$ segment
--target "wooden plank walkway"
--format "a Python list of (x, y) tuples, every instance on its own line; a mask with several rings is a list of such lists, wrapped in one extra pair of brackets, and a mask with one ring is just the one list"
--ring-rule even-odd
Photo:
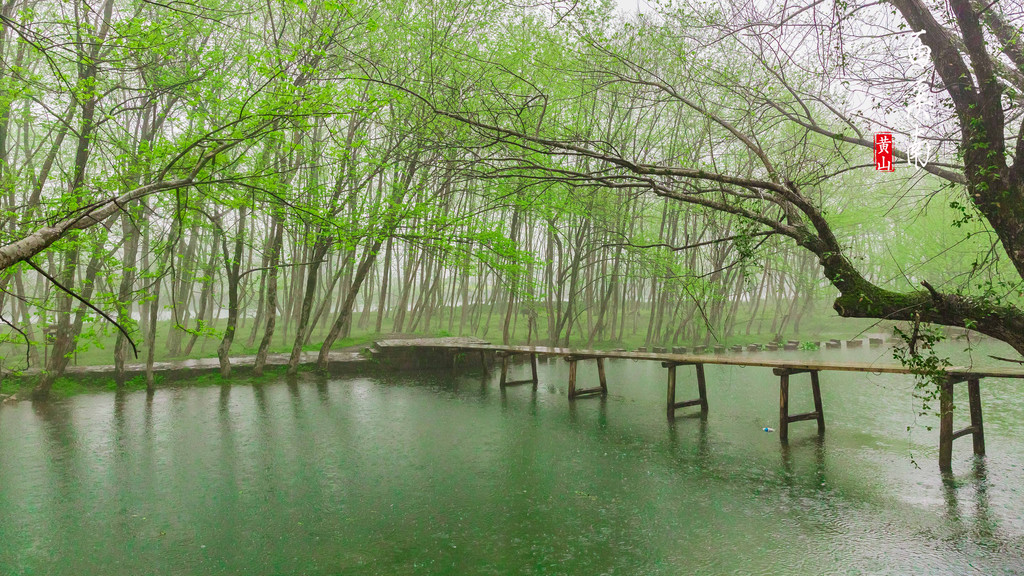
[[(419, 348), (444, 349), (462, 352), (480, 352), (483, 364), (487, 353), (493, 353), (502, 358), (500, 383), (501, 387), (530, 383), (537, 386), (537, 355), (562, 357), (569, 362), (569, 401), (586, 396), (607, 395), (608, 389), (604, 366), (604, 359), (620, 359), (658, 361), (667, 369), (667, 388), (666, 411), (669, 418), (674, 418), (678, 409), (699, 405), (703, 415), (709, 412), (704, 364), (772, 368), (774, 374), (780, 378), (779, 437), (781, 442), (788, 442), (789, 423), (808, 420), (816, 421), (819, 435), (824, 433), (825, 421), (820, 389), (819, 373), (825, 371), (840, 371), (870, 373), (913, 374), (904, 365), (893, 363), (843, 362), (775, 358), (765, 357), (758, 353), (752, 355), (684, 354), (661, 352), (637, 352), (621, 350), (588, 350), (538, 346), (495, 345), (476, 340), (451, 338), (447, 339), (418, 339), (377, 342), (381, 348)], [(940, 390), (940, 423), (939, 466), (942, 471), (951, 471), (952, 441), (966, 435), (972, 435), (974, 454), (983, 456), (985, 449), (980, 389), (980, 380), (987, 377), (1024, 379), (1024, 370), (1002, 367), (984, 368), (965, 366), (945, 367), (947, 377)], [(789, 414), (789, 394), (790, 376), (809, 373), (815, 411), (797, 414)], [(953, 386), (963, 382), (968, 383), (970, 425), (960, 430), (953, 431)], [(695, 366), (698, 387), (696, 399), (680, 401), (676, 400), (676, 369), (680, 366)], [(594, 360), (597, 365), (599, 386), (577, 389), (577, 363), (582, 360)], [(519, 355), (530, 356), (532, 378), (514, 381), (507, 380), (510, 358)]]
[[(498, 345), (479, 343), (446, 342), (440, 339), (410, 339), (406, 340), (394, 340), (378, 343), (393, 346), (425, 347), (488, 351), (513, 354), (535, 354), (545, 356), (574, 357), (581, 359), (594, 359), (598, 358), (660, 361), (680, 364), (707, 364), (794, 369), (810, 371), (842, 371), (908, 374), (913, 373), (901, 364), (892, 363), (844, 362), (771, 358), (767, 353), (746, 353), (740, 357), (738, 353), (720, 354), (684, 354), (626, 351), (622, 350), (593, 350), (538, 346)], [(1003, 367), (979, 368), (964, 366), (951, 366), (945, 370), (951, 374), (966, 376), (993, 377), (1024, 379), (1024, 370)]]

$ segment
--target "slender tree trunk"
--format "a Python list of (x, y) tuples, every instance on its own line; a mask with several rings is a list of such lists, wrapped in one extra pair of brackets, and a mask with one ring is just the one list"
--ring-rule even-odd
[[(508, 298), (506, 302), (506, 311), (502, 331), (502, 341), (505, 346), (511, 342), (510, 324), (514, 313), (516, 301), (516, 290), (518, 283), (517, 278), (513, 277), (509, 283), (508, 294)], [(510, 233), (510, 238), (513, 243), (518, 245), (518, 241), (520, 224), (520, 211), (517, 205), (513, 210)]]
[[(181, 352), (181, 346), (182, 332), (179, 327), (188, 323), (188, 308), (190, 300), (191, 292), (185, 288), (191, 285), (187, 278), (191, 275), (192, 265), (196, 257), (196, 252), (200, 230), (198, 222), (192, 227), (186, 248), (183, 253), (179, 252), (180, 259), (177, 270), (178, 280), (171, 279), (170, 286), (173, 292), (171, 296), (172, 308), (172, 319), (167, 338), (167, 349), (170, 356), (179, 356)], [(178, 243), (179, 247), (182, 245), (183, 239), (179, 239)], [(184, 315), (179, 317), (179, 313)], [(180, 228), (181, 224), (176, 225)]]
[(368, 272), (373, 264), (383, 242), (379, 239), (373, 241), (364, 253), (352, 281), (336, 320), (328, 333), (320, 350), (317, 363), (320, 370), (326, 370), (328, 366), (330, 350), (337, 338), (348, 329), (351, 323), (351, 315), (358, 291)]
[(214, 277), (216, 272), (217, 248), (220, 241), (220, 229), (215, 227), (211, 246), (210, 257), (204, 270), (201, 291), (196, 314), (196, 325), (183, 352), (184, 357), (190, 356), (196, 342), (206, 327), (207, 323), (216, 324), (216, 320), (212, 314), (213, 292)]
[[(125, 239), (124, 252), (124, 266), (118, 292), (118, 298), (119, 306), (117, 318), (118, 323), (123, 326), (130, 326), (131, 312), (132, 289), (134, 285), (139, 239), (139, 229), (127, 212), (121, 217), (122, 233)], [(124, 335), (118, 332), (114, 350), (115, 370), (115, 381), (118, 388), (123, 387), (126, 380), (125, 367), (125, 362), (127, 354), (128, 342)], [(137, 219), (140, 215), (139, 210), (134, 210), (134, 215)]]
[(387, 306), (388, 292), (390, 285), (390, 274), (393, 240), (390, 236), (386, 241), (385, 257), (383, 267), (382, 283), (378, 301), (378, 307), (375, 330), (377, 334), (381, 333), (384, 316)]
[(310, 317), (317, 287), (320, 269), (325, 256), (333, 241), (330, 237), (320, 239), (315, 245), (312, 252), (312, 260), (309, 265), (309, 270), (306, 282), (306, 288), (301, 307), (299, 321), (296, 329), (295, 338), (288, 363), (288, 374), (292, 375), (297, 373), (302, 350), (306, 335), (306, 330)]
[(238, 315), (238, 298), (240, 269), (244, 242), (247, 207), (243, 205), (239, 211), (239, 222), (233, 255), (229, 256), (226, 238), (222, 240), (226, 269), (226, 274), (228, 285), (228, 316), (224, 336), (217, 350), (219, 359), (222, 378), (228, 378), (231, 372), (230, 351), (235, 333)]
[(275, 213), (273, 228), (273, 238), (271, 244), (270, 251), (268, 276), (266, 288), (266, 323), (255, 361), (253, 371), (254, 375), (258, 376), (262, 375), (274, 333), (277, 315), (277, 288), (280, 257), (283, 240), (283, 226)]

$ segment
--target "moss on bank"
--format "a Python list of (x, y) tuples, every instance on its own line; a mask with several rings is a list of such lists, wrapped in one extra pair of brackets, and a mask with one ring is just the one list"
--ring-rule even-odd
[[(225, 378), (217, 371), (209, 371), (199, 372), (189, 369), (165, 371), (154, 374), (154, 388), (197, 387), (210, 387), (227, 385), (242, 386), (267, 383), (286, 377), (288, 367), (284, 365), (265, 366), (263, 374), (259, 376), (252, 374), (250, 366), (235, 367), (230, 377)], [(51, 389), (51, 399), (60, 399), (87, 393), (110, 392), (119, 390), (115, 379), (111, 373), (86, 373), (62, 376), (55, 381)], [(39, 375), (8, 375), (0, 381), (0, 396), (14, 396), (23, 400), (29, 398), (40, 377)], [(137, 375), (126, 381), (120, 390), (126, 392), (143, 391), (147, 389), (145, 375)], [(314, 365), (301, 365), (298, 372), (302, 377), (318, 373)], [(360, 366), (366, 369), (372, 368), (368, 362), (359, 362)]]

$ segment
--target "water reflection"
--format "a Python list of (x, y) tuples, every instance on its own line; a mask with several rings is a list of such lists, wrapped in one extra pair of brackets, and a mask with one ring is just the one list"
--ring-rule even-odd
[[(500, 388), (500, 399), (502, 409), (506, 411), (510, 408), (509, 402), (511, 397), (517, 407), (525, 403), (529, 408), (528, 413), (536, 416), (538, 404), (538, 385), (528, 386), (524, 385), (510, 387)], [(526, 394), (522, 389), (529, 389), (529, 393), (528, 400), (523, 399)]]
[(299, 388), (298, 375), (294, 374), (285, 377), (286, 386), (293, 405), (297, 409), (300, 403), (300, 392)]
[(268, 411), (268, 407), (266, 398), (265, 385), (260, 382), (252, 384), (252, 393), (258, 410), (261, 417), (266, 418)]
[(304, 378), (244, 386), (160, 390), (154, 395), (123, 393), (87, 395), (63, 403), (5, 408), (0, 421), (0, 565), (17, 573), (146, 573), (153, 566), (172, 566), (167, 574), (246, 573), (440, 573), (815, 574), (1011, 574), (1023, 563), (1024, 535), (1019, 458), (999, 458), (1020, 441), (994, 427), (992, 456), (976, 460), (971, 474), (940, 479), (929, 470), (911, 470), (904, 446), (893, 447), (864, 414), (893, 418), (895, 400), (879, 402), (875, 390), (852, 402), (835, 403), (828, 442), (811, 432), (812, 421), (786, 445), (759, 429), (778, 397), (774, 384), (747, 381), (735, 387), (716, 373), (714, 394), (731, 399), (729, 408), (705, 414), (692, 408), (665, 422), (664, 371), (622, 363), (609, 366), (614, 395), (566, 400), (564, 365), (543, 365), (540, 387), (499, 389), (496, 375), (330, 380)]
[[(608, 397), (598, 395), (578, 398), (568, 401), (569, 422), (575, 425), (595, 425), (599, 429), (605, 429), (608, 425)], [(585, 415), (594, 415), (594, 420), (590, 421)], [(596, 404), (596, 412), (592, 407)]]
[[(696, 462), (701, 468), (706, 468), (710, 461), (711, 452), (708, 429), (708, 412), (698, 411), (668, 419), (668, 439), (670, 447), (689, 446), (694, 445), (694, 436), (696, 436), (695, 444), (696, 448), (695, 452)], [(694, 434), (694, 425), (696, 425), (696, 434)]]
[[(825, 487), (828, 483), (826, 462), (827, 448), (824, 432), (815, 435), (779, 443), (781, 462), (787, 483), (791, 485), (796, 479), (801, 478), (805, 481), (810, 480), (812, 485), (818, 487)], [(814, 465), (809, 476), (797, 472), (794, 461), (795, 457), (806, 463), (808, 453), (813, 453)]]
[[(990, 501), (988, 472), (984, 456), (977, 456), (973, 459), (971, 472), (959, 477), (951, 473), (942, 473), (942, 486), (947, 526), (951, 527), (954, 538), (970, 535), (980, 544), (990, 546), (1000, 545), (1003, 540), (999, 534), (999, 523), (997, 517), (992, 513)], [(961, 501), (969, 497), (973, 492), (973, 516), (961, 509)]]
[(329, 389), (327, 384), (327, 380), (324, 376), (316, 380), (316, 385), (317, 395), (321, 405), (326, 406), (330, 403)]

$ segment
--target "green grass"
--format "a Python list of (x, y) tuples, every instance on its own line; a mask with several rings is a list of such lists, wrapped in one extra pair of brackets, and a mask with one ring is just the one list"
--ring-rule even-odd
[[(852, 338), (864, 331), (888, 332), (888, 325), (876, 326), (877, 321), (861, 319), (841, 319), (826, 309), (803, 318), (800, 334), (789, 330), (780, 334), (768, 333), (744, 334), (746, 322), (741, 309), (733, 336), (710, 341), (726, 345), (768, 342), (778, 335), (785, 339), (796, 339), (807, 342), (828, 338)], [(71, 365), (98, 366), (114, 364), (114, 349), (117, 333), (110, 325), (96, 325), (91, 337), (83, 339), (72, 359)], [(498, 309), (490, 318), (489, 326), (482, 323), (476, 331), (459, 334), (459, 318), (462, 310), (455, 310), (455, 324), (450, 330), (449, 317), (452, 308), (442, 308), (434, 314), (430, 328), (417, 330), (415, 334), (427, 336), (447, 336), (458, 335), (484, 337), (493, 341), (501, 341), (504, 312)], [(190, 356), (171, 356), (166, 349), (172, 323), (164, 321), (157, 324), (156, 362), (215, 357), (220, 336), (199, 336)], [(636, 316), (635, 326), (632, 314), (627, 321), (624, 337), (613, 340), (596, 340), (591, 345), (597, 348), (636, 348), (644, 345), (650, 311), (644, 308)], [(25, 366), (25, 344), (7, 341), (0, 344), (0, 367), (16, 370)], [(253, 320), (242, 323), (231, 348), (231, 356), (248, 356), (257, 354), (262, 331), (258, 335), (252, 346), (247, 345)], [(336, 341), (332, 349), (368, 345), (383, 335), (359, 327), (358, 316), (350, 337)], [(290, 354), (295, 330), (286, 335), (281, 319), (269, 349), (270, 354)], [(526, 343), (526, 318), (517, 315), (512, 336), (513, 343)], [(579, 347), (587, 344), (588, 336), (585, 318), (568, 342), (570, 346)], [(317, 352), (327, 332), (317, 327), (308, 343), (303, 346), (305, 352)], [(128, 363), (145, 362), (146, 350), (139, 338), (139, 360), (129, 357)], [(703, 343), (699, 342), (654, 342), (650, 345), (670, 346)], [(547, 334), (547, 318), (542, 314), (538, 321), (540, 333)], [(182, 349), (191, 336), (182, 332)], [(385, 319), (384, 330), (392, 328), (392, 319)], [(532, 343), (543, 343), (535, 331)], [(42, 346), (37, 343), (40, 361), (43, 357)], [(221, 328), (222, 323), (213, 323), (211, 330)], [(370, 318), (368, 324), (373, 326), (375, 318)], [(771, 322), (764, 322), (764, 328), (770, 327)], [(488, 315), (484, 310), (482, 317), (485, 321)]]
[[(800, 332), (744, 334), (747, 322), (742, 309), (733, 336), (710, 342), (724, 345), (765, 343), (780, 335), (785, 340), (801, 340), (803, 349), (812, 349), (812, 342), (829, 338), (850, 338), (858, 336), (864, 331), (887, 332), (889, 328), (869, 319), (842, 319), (826, 308), (803, 318)], [(504, 311), (497, 308), (490, 316), (490, 323), (470, 334), (468, 322), (466, 334), (458, 334), (458, 328), (461, 309), (455, 309), (455, 322), (449, 326), (450, 308), (444, 308), (434, 313), (430, 328), (417, 330), (416, 335), (433, 336), (447, 336), (458, 335), (484, 337), (495, 342), (501, 342)], [(90, 338), (85, 339), (72, 358), (71, 366), (112, 365), (116, 332), (110, 325), (95, 325)], [(190, 356), (173, 356), (168, 353), (166, 343), (172, 325), (168, 320), (157, 325), (156, 361), (215, 358), (220, 336), (199, 336)], [(591, 346), (600, 349), (624, 348), (635, 349), (644, 346), (650, 311), (642, 308), (636, 315), (635, 326), (632, 314), (628, 317), (624, 336), (620, 339), (595, 341)], [(86, 375), (59, 379), (54, 386), (54, 393), (60, 396), (77, 394), (87, 390), (114, 390), (116, 386), (111, 376)], [(333, 349), (366, 346), (389, 333), (379, 334), (358, 327), (360, 319), (357, 314), (352, 336), (335, 342)], [(0, 343), (0, 367), (10, 370), (24, 367), (25, 349), (24, 344)], [(247, 346), (252, 320), (247, 320), (238, 330), (232, 350), (233, 356), (256, 355), (262, 331), (251, 346)], [(281, 319), (269, 353), (290, 353), (294, 336), (293, 331), (285, 336)], [(255, 382), (279, 378), (284, 373), (285, 367), (268, 367), (262, 377), (253, 377), (245, 373), (232, 377), (233, 383), (249, 380)], [(10, 378), (0, 385), (0, 393), (10, 393), (34, 385), (33, 378)], [(527, 334), (526, 316), (518, 315), (515, 319), (512, 343), (525, 343)], [(224, 384), (219, 374), (211, 373), (190, 378), (190, 384), (208, 386)], [(585, 317), (569, 342), (570, 347), (584, 347), (588, 342)], [(317, 352), (326, 332), (317, 328), (303, 350)], [(125, 385), (128, 390), (145, 389), (144, 377), (135, 377)], [(653, 342), (652, 346), (692, 345), (696, 342)], [(542, 313), (538, 321), (540, 334), (547, 334), (546, 319)], [(145, 362), (146, 349), (140, 344), (140, 360), (129, 358), (129, 363)], [(384, 323), (384, 330), (392, 329), (393, 321), (389, 318)], [(183, 348), (192, 335), (182, 333)], [(544, 343), (534, 331), (533, 343)], [(40, 360), (43, 356), (41, 345), (37, 344)], [(370, 317), (366, 325), (373, 325), (374, 317)], [(481, 319), (486, 320), (488, 315), (485, 309)], [(215, 330), (221, 326), (215, 323), (211, 328)], [(764, 327), (770, 327), (770, 321), (765, 321)]]

